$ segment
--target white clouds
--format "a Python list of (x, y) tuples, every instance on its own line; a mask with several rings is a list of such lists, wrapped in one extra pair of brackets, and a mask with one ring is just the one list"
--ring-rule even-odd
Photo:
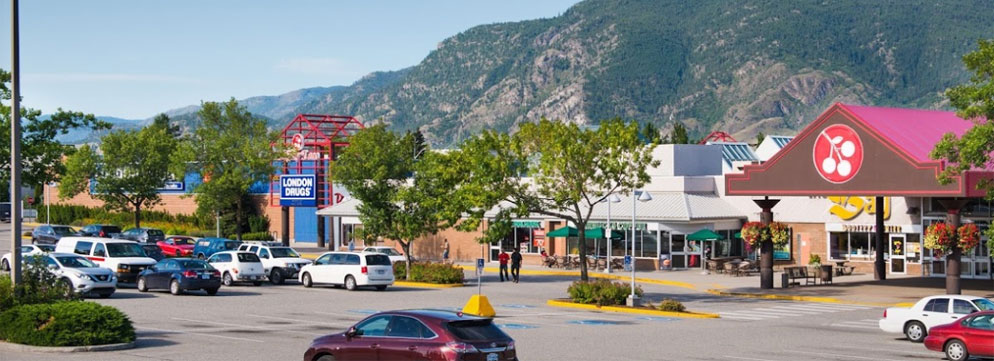
[(312, 75), (334, 76), (339, 77), (358, 76), (360, 71), (344, 61), (336, 58), (324, 57), (297, 57), (295, 58), (288, 58), (282, 59), (275, 65), (275, 69), (281, 71), (301, 74)]
[(158, 83), (181, 84), (189, 84), (200, 83), (199, 79), (188, 77), (184, 77), (168, 75), (152, 74), (116, 73), (26, 73), (23, 78), (27, 81), (55, 83), (66, 82), (82, 83), (91, 82), (116, 83)]

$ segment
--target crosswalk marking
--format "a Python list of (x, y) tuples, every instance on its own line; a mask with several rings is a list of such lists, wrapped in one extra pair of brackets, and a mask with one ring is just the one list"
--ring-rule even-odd
[(866, 329), (871, 329), (875, 330), (879, 328), (878, 321), (877, 319), (865, 319), (863, 320), (853, 321), (849, 321), (831, 324), (830, 326), (835, 327), (855, 328)]
[[(755, 321), (791, 317), (806, 316), (839, 312), (854, 311), (870, 309), (872, 307), (853, 305), (831, 304), (800, 303), (796, 304), (783, 304), (767, 307), (761, 307), (750, 309), (719, 312), (720, 317), (733, 320), (746, 321)], [(876, 327), (875, 323), (871, 325), (869, 322), (855, 324), (841, 323), (839, 327), (852, 327), (863, 328)]]

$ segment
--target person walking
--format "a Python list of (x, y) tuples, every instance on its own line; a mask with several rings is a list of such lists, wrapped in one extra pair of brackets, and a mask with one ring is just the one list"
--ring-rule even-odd
[(511, 278), (508, 274), (508, 261), (510, 260), (510, 256), (503, 249), (498, 257), (499, 263), (499, 269), (500, 279), (502, 283), (506, 280), (511, 280)]
[(443, 263), (448, 263), (449, 259), (449, 255), (450, 249), (449, 243), (447, 239), (444, 239), (443, 242), (442, 249), (442, 253)]
[(515, 248), (511, 256), (511, 274), (513, 278), (513, 283), (519, 283), (520, 266), (521, 268), (522, 257), (520, 253), (518, 248)]
[(348, 251), (350, 252), (354, 252), (356, 247), (355, 244), (354, 240), (350, 240), (348, 246)]

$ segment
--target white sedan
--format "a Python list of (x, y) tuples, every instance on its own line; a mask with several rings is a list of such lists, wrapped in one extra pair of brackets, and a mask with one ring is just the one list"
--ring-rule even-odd
[(955, 321), (970, 313), (989, 310), (994, 310), (994, 302), (982, 297), (965, 295), (937, 295), (923, 298), (910, 308), (892, 307), (885, 310), (883, 318), (879, 320), (878, 324), (881, 330), (891, 333), (904, 333), (910, 341), (918, 343), (923, 341), (932, 327), (947, 324)]
[(392, 247), (378, 246), (365, 247), (362, 251), (362, 253), (374, 253), (387, 255), (392, 263), (405, 262), (406, 260), (405, 256)]
[[(55, 251), (55, 245), (39, 244), (21, 245), (21, 254), (22, 260), (26, 257), (35, 255), (46, 254)], [(7, 253), (2, 256), (2, 260), (0, 260), (0, 270), (5, 271), (10, 271), (12, 253)]]

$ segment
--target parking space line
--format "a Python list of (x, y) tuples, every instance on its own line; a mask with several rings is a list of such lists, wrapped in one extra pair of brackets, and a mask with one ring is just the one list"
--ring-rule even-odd
[(741, 360), (754, 361), (776, 361), (774, 360), (767, 359), (751, 358), (747, 357), (731, 356), (726, 355), (722, 357), (733, 359)]
[(263, 315), (249, 314), (246, 316), (252, 317), (269, 319), (287, 321), (291, 321), (295, 322), (311, 324), (325, 326), (334, 326), (336, 327), (341, 324), (347, 327), (351, 325), (352, 321), (347, 321), (343, 323), (326, 322), (309, 320), (294, 319), (285, 317), (269, 316)]
[(258, 326), (228, 323), (208, 321), (180, 318), (172, 317), (173, 320), (206, 324), (221, 326), (244, 328), (266, 330), (270, 330), (274, 331), (295, 333), (308, 335), (312, 336), (318, 333), (305, 332), (292, 330), (285, 330), (278, 326)]
[(805, 311), (801, 311), (790, 309), (765, 308), (758, 308), (756, 309), (752, 309), (752, 311), (765, 312), (769, 312), (774, 313), (778, 315), (789, 316), (800, 316), (804, 315), (817, 314), (821, 312)]
[(233, 340), (253, 342), (261, 343), (265, 343), (266, 341), (238, 337), (217, 335), (207, 333), (195, 332), (184, 331), (178, 330), (171, 330), (154, 328), (146, 327), (136, 327), (136, 329), (154, 331), (166, 333), (181, 334), (185, 334), (192, 335), (213, 337)]
[(754, 321), (758, 320), (762, 320), (765, 318), (752, 317), (740, 316), (727, 314), (721, 313), (723, 314), (719, 314), (721, 319), (726, 319), (745, 320)]
[(783, 350), (786, 352), (802, 354), (818, 356), (823, 356), (840, 357), (854, 359), (872, 360), (887, 361), (904, 361), (902, 360), (890, 359), (886, 359), (878, 357), (867, 357), (852, 355), (838, 354), (819, 352), (812, 352), (793, 350)]
[[(872, 347), (864, 347), (852, 346), (850, 343), (845, 346), (848, 349), (853, 349), (869, 351), (875, 351), (880, 352), (880, 351), (900, 353), (910, 354), (914, 355), (918, 355), (931, 358), (936, 357), (942, 353), (936, 352), (924, 352), (912, 350), (901, 350), (886, 348)], [(915, 344), (911, 344), (909, 341), (909, 345), (917, 345)]]

